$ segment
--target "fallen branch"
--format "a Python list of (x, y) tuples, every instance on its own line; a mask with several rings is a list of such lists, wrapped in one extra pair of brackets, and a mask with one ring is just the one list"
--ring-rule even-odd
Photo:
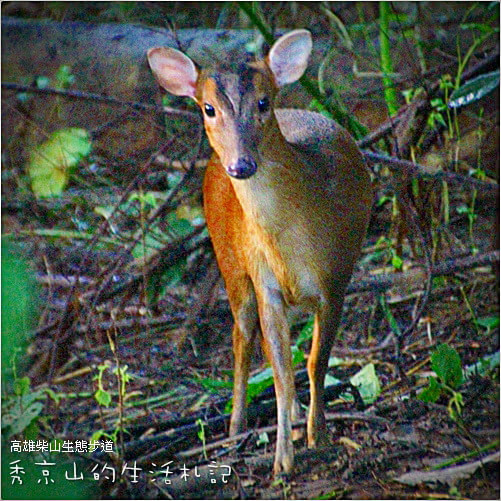
[(435, 484), (439, 483), (443, 484), (454, 485), (460, 480), (470, 478), (478, 468), (483, 468), (485, 464), (492, 462), (500, 462), (500, 453), (498, 451), (479, 460), (461, 465), (441, 470), (429, 471), (411, 471), (395, 478), (398, 482), (413, 486), (425, 483)]
[[(201, 446), (177, 453), (175, 458), (184, 459), (203, 453), (204, 449), (207, 452), (218, 448), (227, 446), (233, 443), (245, 440), (252, 434), (258, 436), (264, 433), (272, 433), (277, 431), (277, 424), (247, 431), (231, 437), (227, 437), (205, 445), (205, 447)], [(349, 421), (354, 422), (356, 421), (367, 422), (386, 426), (390, 424), (389, 420), (376, 416), (359, 412), (351, 413), (326, 413), (325, 418), (327, 422), (336, 421)], [(304, 419), (300, 419), (292, 422), (292, 428), (298, 428), (306, 426), (308, 420)]]
[[(347, 289), (347, 293), (350, 294), (372, 291), (371, 292), (383, 291), (396, 286), (404, 286), (412, 287), (423, 283), (426, 277), (425, 269), (415, 268), (405, 273), (384, 274), (366, 277), (356, 278), (350, 283)], [(432, 266), (432, 277), (455, 274), (457, 272), (479, 266), (491, 265), (499, 262), (500, 256), (499, 251), (492, 251), (472, 256), (457, 258), (452, 258)]]

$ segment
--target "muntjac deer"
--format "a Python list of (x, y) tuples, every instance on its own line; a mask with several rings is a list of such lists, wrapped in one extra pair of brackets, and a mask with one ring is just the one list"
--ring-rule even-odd
[(184, 54), (171, 48), (153, 48), (148, 51), (149, 63), (161, 86), (174, 95), (192, 97), (203, 111), (205, 128), (214, 151), (206, 171), (203, 190), (206, 220), (220, 269), (224, 278), (234, 320), (233, 343), (235, 366), (233, 408), (230, 425), (230, 436), (242, 432), (246, 424), (246, 390), (254, 338), (259, 335), (263, 349), (272, 367), (277, 401), (277, 440), (274, 468), (275, 474), (292, 472), (294, 458), (291, 423), (298, 415), (287, 313), (288, 306), (295, 305), (315, 314), (313, 340), (307, 365), (310, 383), (310, 402), (307, 426), (308, 447), (313, 448), (328, 440), (324, 411), (323, 392), (329, 357), (341, 316), (344, 294), (367, 229), (372, 200), (369, 175), (360, 152), (349, 134), (334, 122), (316, 113), (293, 109), (274, 109), (273, 104), (278, 88), (299, 79), (305, 70), (312, 46), (310, 32), (301, 29), (290, 32), (277, 40), (264, 60), (231, 66), (221, 64), (214, 68), (200, 69)]

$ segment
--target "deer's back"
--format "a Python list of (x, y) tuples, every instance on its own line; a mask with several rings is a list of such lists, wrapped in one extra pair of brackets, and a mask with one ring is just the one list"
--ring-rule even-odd
[(348, 202), (357, 201), (361, 204), (370, 206), (372, 197), (369, 172), (365, 164), (361, 153), (354, 140), (346, 130), (334, 121), (318, 113), (304, 110), (284, 108), (274, 110), (281, 131), (286, 140), (297, 150), (304, 160), (300, 168), (308, 170), (304, 177), (317, 180), (329, 193), (340, 201), (344, 200)]
[(305, 110), (289, 108), (282, 108), (273, 110), (277, 119), (282, 133), (288, 142), (294, 144), (301, 146), (315, 146), (321, 143), (330, 142), (346, 134), (345, 129), (340, 126), (334, 121), (318, 113)]

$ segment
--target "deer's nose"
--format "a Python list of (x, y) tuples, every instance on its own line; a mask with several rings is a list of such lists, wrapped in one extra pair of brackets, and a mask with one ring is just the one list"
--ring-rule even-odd
[(226, 169), (228, 174), (233, 177), (237, 179), (247, 179), (253, 175), (254, 175), (257, 170), (257, 165), (254, 159), (250, 157), (242, 157), (237, 160), (237, 162), (231, 165)]

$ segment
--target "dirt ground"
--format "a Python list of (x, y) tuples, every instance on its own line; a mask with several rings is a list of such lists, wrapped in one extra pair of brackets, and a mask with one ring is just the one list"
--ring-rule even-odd
[[(499, 331), (476, 328), (472, 320), (472, 310), (479, 317), (496, 314), (499, 289), (497, 275), (488, 265), (461, 273), (461, 280), (445, 280), (432, 291), (423, 320), (407, 340), (400, 354), (396, 355), (394, 343), (378, 347), (390, 330), (381, 312), (374, 312), (374, 293), (351, 294), (346, 298), (341, 337), (332, 353), (345, 359), (345, 363), (330, 370), (330, 374), (344, 381), (366, 363), (374, 364), (383, 389), (374, 404), (365, 407), (336, 398), (328, 405), (331, 446), (318, 451), (306, 450), (304, 436), (295, 441), (296, 459), (295, 471), (289, 478), (273, 479), (271, 473), (275, 437), (273, 392), (268, 392), (251, 404), (249, 411), (249, 433), (231, 441), (227, 440), (228, 419), (222, 413), (231, 389), (218, 389), (212, 395), (201, 383), (205, 378), (226, 380), (232, 367), (231, 320), (222, 288), (210, 319), (198, 331), (192, 330), (183, 346), (176, 347), (171, 339), (178, 331), (141, 341), (134, 336), (121, 338), (116, 342), (120, 363), (132, 377), (127, 386), (127, 395), (140, 395), (142, 403), (125, 409), (120, 417), (116, 406), (98, 409), (91, 395), (95, 386), (90, 373), (83, 376), (66, 368), (69, 376), (65, 382), (53, 386), (53, 390), (67, 395), (89, 391), (89, 398), (66, 400), (64, 405), (49, 405), (47, 410), (54, 432), (76, 437), (101, 427), (111, 432), (120, 418), (128, 432), (123, 435), (124, 460), (135, 461), (146, 470), (149, 464), (162, 465), (171, 460), (170, 485), (160, 476), (153, 483), (147, 474), (136, 484), (124, 477), (120, 483), (101, 483), (101, 496), (106, 498), (167, 499), (499, 499), (499, 455), (494, 454), (499, 433), (499, 368), (484, 375), (472, 375), (461, 387), (464, 405), (461, 417), (453, 421), (448, 411), (448, 397), (444, 396), (435, 403), (423, 403), (415, 397), (424, 387), (431, 372), (429, 357), (433, 347), (444, 341), (458, 351), (464, 368), (497, 351)], [(395, 295), (393, 311), (399, 322), (406, 323), (416, 299)], [(104, 362), (103, 347), (82, 353), (89, 367)], [(200, 479), (181, 480), (182, 466), (199, 469)], [(299, 396), (308, 388), (304, 371), (300, 369), (295, 378)], [(447, 477), (434, 476), (432, 466), (450, 461)], [(197, 418), (205, 422), (206, 458), (203, 451)], [(410, 485), (398, 480), (404, 473), (417, 473)], [(254, 365), (256, 372), (265, 365), (257, 348)], [(111, 388), (116, 384), (111, 374), (105, 378), (105, 386)], [(269, 443), (257, 445), (262, 432), (267, 432)], [(230, 476), (219, 477), (216, 470), (225, 472), (225, 467), (232, 467)], [(407, 376), (405, 381), (398, 376), (397, 362)], [(488, 220), (481, 218), (478, 228), (488, 228)], [(370, 340), (364, 337), (367, 325), (371, 326)], [(463, 475), (461, 467), (477, 463)], [(475, 453), (480, 450), (487, 462), (483, 463)], [(471, 310), (465, 306), (463, 291), (468, 298)], [(155, 397), (159, 397), (163, 403), (154, 406)], [(299, 435), (304, 435), (304, 426), (299, 426)], [(307, 405), (308, 396), (300, 397)]]

